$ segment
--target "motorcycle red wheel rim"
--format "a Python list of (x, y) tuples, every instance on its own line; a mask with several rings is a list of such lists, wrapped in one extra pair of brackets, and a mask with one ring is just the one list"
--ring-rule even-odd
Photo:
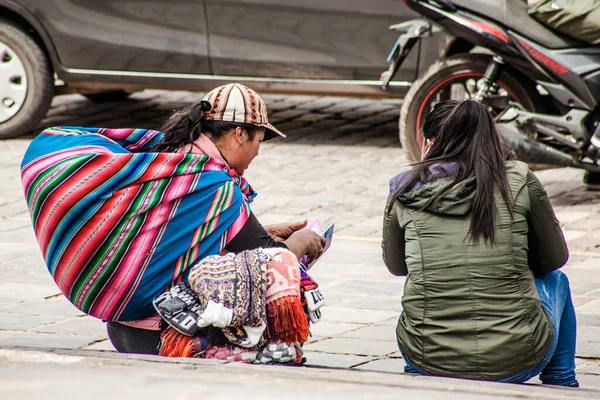
[[(418, 112), (416, 124), (416, 128), (415, 133), (419, 147), (420, 149), (422, 146), (423, 141), (421, 135), (419, 134), (423, 113), (430, 100), (431, 96), (435, 94), (440, 88), (452, 80), (469, 77), (470, 78), (480, 78), (484, 76), (484, 74), (478, 73), (461, 73), (463, 74), (454, 75), (447, 78), (441, 82), (436, 85), (427, 95), (422, 104)], [(515, 94), (506, 84), (501, 81), (497, 81), (498, 85), (509, 93), (510, 96), (515, 99), (516, 102), (520, 102), (519, 98)]]

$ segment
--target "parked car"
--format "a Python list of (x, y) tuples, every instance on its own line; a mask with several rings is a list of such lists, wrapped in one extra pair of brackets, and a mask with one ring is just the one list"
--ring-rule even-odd
[(247, 84), (260, 92), (332, 94), (363, 96), (401, 96), (415, 79), (419, 70), (424, 70), (441, 55), (460, 51), (461, 45), (444, 36), (422, 42), (421, 48), (410, 55), (392, 85), (396, 90), (385, 92), (380, 88), (379, 75), (386, 67), (386, 57), (397, 35), (388, 29), (390, 25), (416, 17), (400, 0), (303, 0), (109, 0), (0, 0), (0, 138), (15, 137), (33, 130), (48, 111), (53, 95), (79, 92), (95, 102), (126, 98), (130, 93), (149, 88), (203, 91), (226, 82), (237, 81)]

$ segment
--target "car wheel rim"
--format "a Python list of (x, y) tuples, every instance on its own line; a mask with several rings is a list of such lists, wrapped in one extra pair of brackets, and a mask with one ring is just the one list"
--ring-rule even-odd
[(27, 93), (27, 78), (25, 68), (23, 62), (13, 50), (0, 40), (0, 123), (4, 123), (16, 115), (24, 105)]

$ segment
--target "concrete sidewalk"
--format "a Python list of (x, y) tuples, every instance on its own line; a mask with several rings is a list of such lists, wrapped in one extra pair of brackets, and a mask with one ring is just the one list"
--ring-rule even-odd
[(84, 398), (105, 399), (123, 398), (166, 399), (192, 399), (205, 398), (228, 399), (248, 398), (255, 399), (396, 399), (400, 398), (438, 400), (473, 400), (528, 399), (562, 400), (573, 399), (598, 399), (600, 392), (593, 390), (505, 384), (436, 378), (377, 372), (296, 367), (259, 366), (191, 359), (160, 359), (156, 357), (97, 353), (83, 350), (42, 352), (29, 349), (0, 348), (0, 393), (3, 398), (14, 400), (37, 399), (54, 399), (67, 400)]
[[(389, 179), (406, 161), (400, 149), (390, 145), (392, 139), (379, 134), (344, 136), (323, 126), (323, 135), (292, 136), (290, 141), (266, 143), (246, 176), (260, 194), (252, 208), (263, 223), (293, 221), (308, 216), (336, 222), (335, 243), (310, 272), (320, 285), (327, 302), (322, 321), (313, 327), (313, 336), (305, 347), (309, 366), (320, 368), (269, 368), (229, 365), (216, 367), (210, 362), (199, 360), (177, 361), (153, 358), (149, 361), (116, 354), (108, 341), (104, 324), (100, 321), (83, 315), (62, 296), (46, 270), (33, 233), (20, 182), (19, 165), (29, 140), (0, 141), (0, 281), (0, 398), (29, 398), (41, 393), (48, 393), (47, 398), (74, 396), (89, 387), (96, 389), (99, 397), (114, 397), (114, 389), (157, 397), (166, 393), (182, 397), (221, 392), (231, 397), (249, 388), (266, 397), (298, 397), (301, 390), (316, 396), (384, 397), (411, 394), (418, 398), (530, 398), (573, 398), (574, 394), (589, 398), (600, 398), (600, 392), (568, 391), (531, 386), (497, 385), (476, 382), (405, 376), (401, 372), (404, 364), (395, 341), (395, 325), (400, 311), (404, 279), (391, 276), (383, 264), (380, 251), (381, 217)], [(569, 244), (572, 256), (564, 270), (569, 277), (578, 320), (577, 374), (583, 388), (600, 389), (600, 230), (600, 193), (586, 192), (581, 186), (581, 170), (557, 169), (537, 173), (550, 195)]]

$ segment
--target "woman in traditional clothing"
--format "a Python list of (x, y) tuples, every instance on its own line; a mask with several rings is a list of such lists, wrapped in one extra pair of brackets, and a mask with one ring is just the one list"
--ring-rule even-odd
[(160, 130), (65, 127), (49, 128), (33, 140), (22, 161), (22, 180), (36, 235), (49, 271), (65, 296), (79, 309), (89, 315), (107, 321), (110, 340), (118, 351), (157, 354), (160, 340), (160, 318), (155, 312), (153, 300), (180, 283), (187, 282), (191, 267), (205, 257), (260, 248), (286, 248), (296, 257), (317, 258), (325, 239), (308, 229), (302, 229), (306, 223), (282, 224), (263, 227), (251, 211), (250, 204), (256, 194), (242, 176), (258, 153), (261, 141), (286, 136), (269, 123), (265, 103), (255, 91), (241, 84), (229, 84), (214, 89), (200, 102), (175, 113)]

